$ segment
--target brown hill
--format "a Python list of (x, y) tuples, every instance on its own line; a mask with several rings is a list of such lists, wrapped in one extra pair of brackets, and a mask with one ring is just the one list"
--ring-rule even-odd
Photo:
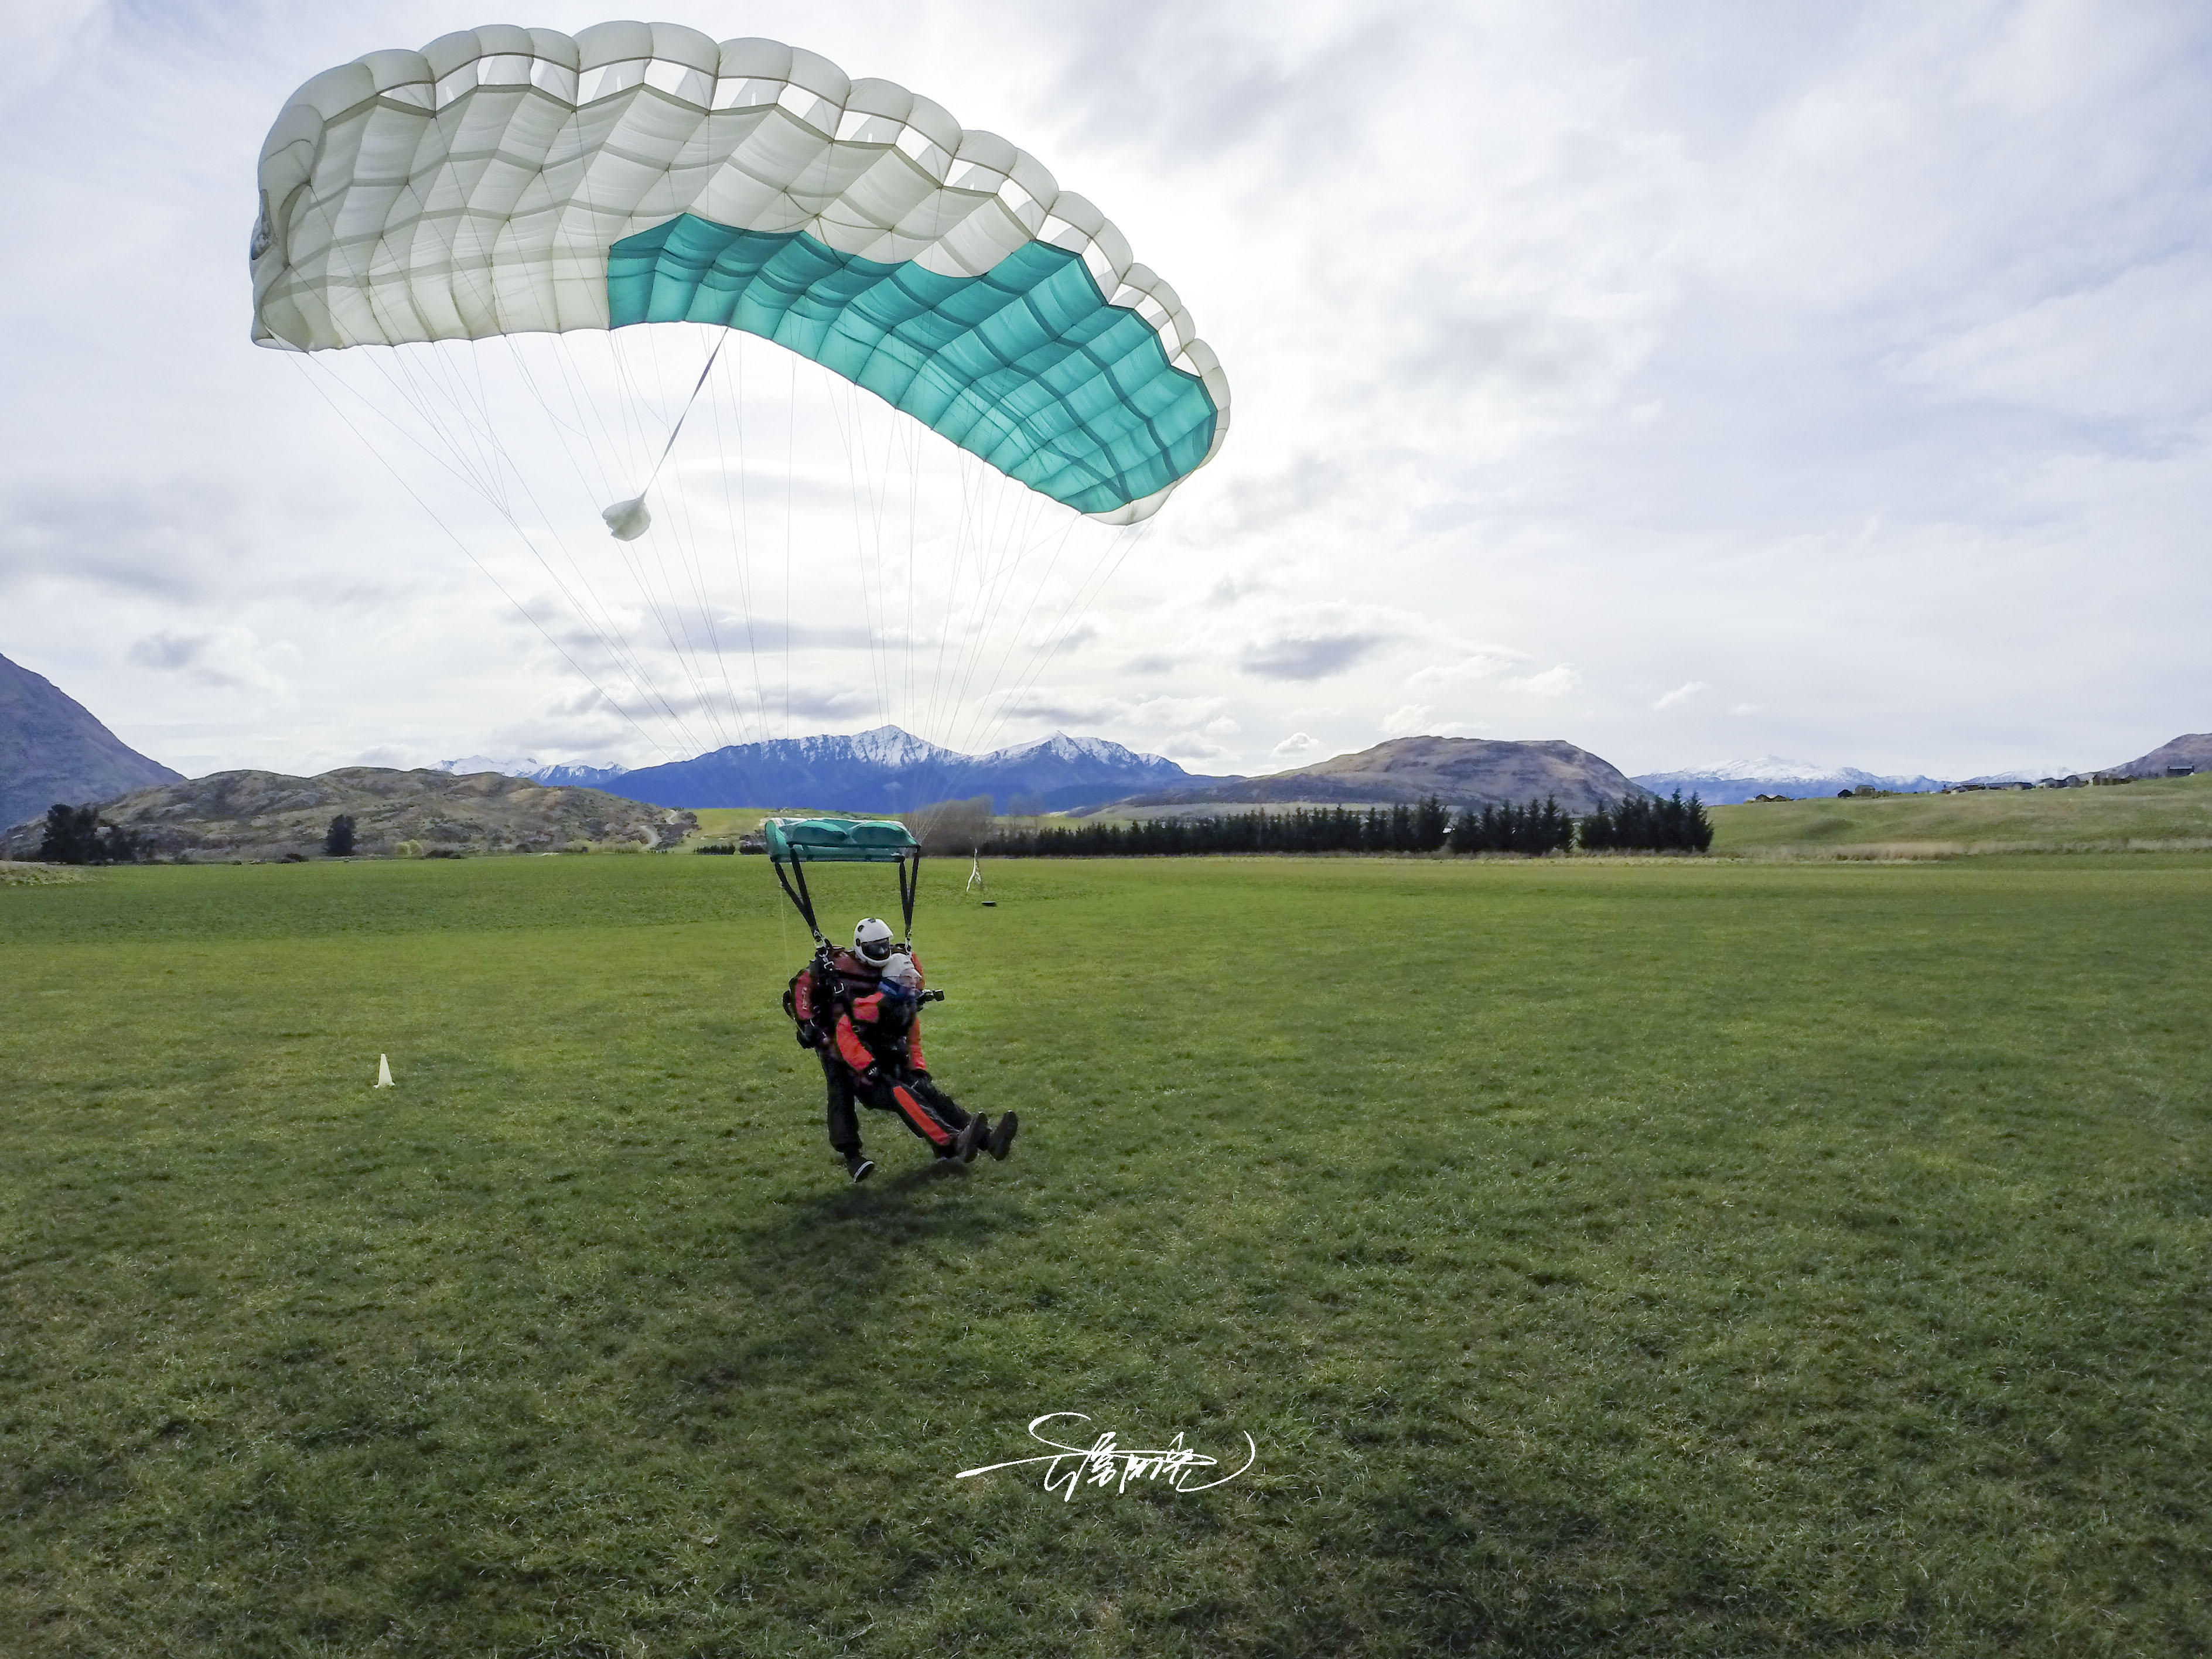
[(2136, 759), (2106, 769), (2112, 774), (2137, 777), (2163, 777), (2171, 765), (2191, 765), (2198, 772), (2212, 771), (2212, 733), (2184, 734)]
[(1576, 814), (1647, 793), (1603, 759), (1563, 740), (1518, 742), (1425, 736), (1399, 738), (1291, 772), (1134, 796), (1120, 805), (1135, 806), (1252, 802), (1387, 803), (1418, 801), (1433, 794), (1453, 806), (1508, 804), (1556, 798), (1561, 806)]
[(40, 675), (0, 656), (0, 830), (44, 813), (56, 802), (76, 805), (121, 795), (125, 792), (179, 778), (180, 775), (129, 748), (85, 708)]
[[(361, 767), (340, 769), (309, 779), (244, 769), (141, 790), (101, 805), (102, 817), (133, 833), (148, 853), (164, 858), (270, 857), (319, 852), (331, 817), (343, 812), (355, 817), (357, 853), (388, 854), (403, 842), (418, 843), (423, 849), (472, 852), (555, 851), (575, 842), (672, 848), (696, 826), (692, 813), (635, 803), (591, 788), (544, 787), (532, 781), (487, 773), (458, 775), (441, 772)], [(9, 831), (0, 855), (31, 858), (40, 842), (40, 826), (34, 821)]]

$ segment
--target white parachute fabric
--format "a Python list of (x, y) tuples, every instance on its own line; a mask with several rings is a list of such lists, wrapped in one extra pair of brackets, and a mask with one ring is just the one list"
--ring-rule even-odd
[[(836, 252), (958, 278), (979, 276), (1034, 243), (1079, 256), (1109, 304), (1142, 317), (1172, 367), (1200, 380), (1218, 415), (1201, 465), (1218, 451), (1230, 423), (1227, 379), (1171, 286), (1133, 258), (1127, 240), (1088, 200), (1060, 188), (1042, 164), (997, 135), (965, 130), (941, 106), (886, 80), (852, 80), (822, 56), (763, 39), (720, 41), (678, 25), (610, 21), (571, 36), (549, 30), (500, 26), (457, 32), (416, 52), (376, 52), (308, 81), (284, 106), (263, 149), (252, 256), (255, 339), (306, 350), (609, 327), (609, 249), (684, 214), (751, 232), (805, 234)], [(1150, 516), (1175, 485), (1097, 517), (1117, 524)]]

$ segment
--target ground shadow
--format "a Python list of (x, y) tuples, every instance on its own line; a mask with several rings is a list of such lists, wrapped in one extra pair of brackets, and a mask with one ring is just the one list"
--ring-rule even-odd
[(993, 1185), (995, 1166), (986, 1158), (971, 1166), (927, 1159), (885, 1170), (855, 1187), (835, 1171), (836, 1186), (777, 1205), (772, 1216), (731, 1237), (726, 1282), (732, 1305), (744, 1310), (706, 1341), (714, 1352), (699, 1353), (696, 1380), (707, 1389), (752, 1389), (820, 1380), (856, 1359), (855, 1349), (880, 1332), (885, 1302), (919, 1285), (943, 1280), (949, 1291), (988, 1255), (993, 1241), (1030, 1227), (1027, 1207), (1005, 1187)]

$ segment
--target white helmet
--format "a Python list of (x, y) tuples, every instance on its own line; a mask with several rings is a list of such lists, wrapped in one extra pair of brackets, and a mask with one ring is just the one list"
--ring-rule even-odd
[(869, 917), (860, 921), (854, 931), (854, 951), (860, 959), (872, 966), (880, 968), (889, 961), (893, 950), (894, 936), (887, 923), (879, 918)]
[(883, 983), (897, 988), (909, 997), (918, 995), (923, 987), (922, 975), (910, 955), (904, 952), (897, 952), (890, 958), (883, 971)]

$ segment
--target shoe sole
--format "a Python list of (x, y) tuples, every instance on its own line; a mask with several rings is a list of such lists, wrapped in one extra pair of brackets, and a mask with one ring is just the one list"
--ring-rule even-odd
[(963, 1164), (971, 1163), (982, 1145), (982, 1136), (980, 1131), (981, 1119), (971, 1118), (969, 1124), (961, 1133), (956, 1149), (960, 1162)]

